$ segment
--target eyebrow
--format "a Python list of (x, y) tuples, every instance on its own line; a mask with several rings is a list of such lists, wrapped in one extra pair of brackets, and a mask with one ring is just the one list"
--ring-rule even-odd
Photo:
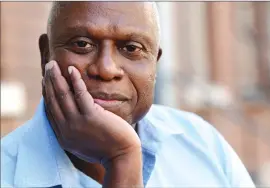
[[(153, 38), (152, 40), (149, 32), (149, 34), (143, 31), (142, 31), (135, 27), (127, 27), (129, 26), (121, 27), (117, 26), (113, 25), (114, 26), (103, 27), (109, 30), (111, 34), (104, 37), (112, 38), (116, 40), (134, 40), (140, 42), (141, 42), (145, 45), (149, 46), (153, 46), (154, 44)], [(59, 38), (72, 38), (81, 36), (88, 37), (92, 39), (99, 39), (104, 36), (98, 36), (101, 35), (103, 29), (98, 28), (96, 27), (92, 24), (83, 25), (79, 24), (73, 24), (75, 25), (70, 25), (66, 26), (62, 29), (61, 29), (55, 32), (59, 33), (54, 37)]]

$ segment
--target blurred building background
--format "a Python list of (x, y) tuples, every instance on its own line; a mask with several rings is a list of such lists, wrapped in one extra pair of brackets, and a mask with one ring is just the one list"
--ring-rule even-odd
[[(245, 164), (253, 179), (258, 186), (270, 187), (270, 2), (159, 2), (158, 6), (160, 13), (162, 36), (163, 56), (158, 66), (158, 73), (155, 99), (155, 103), (164, 104), (183, 110), (191, 111), (200, 115), (215, 126), (232, 146)], [(1, 136), (5, 135), (22, 124), (32, 116), (41, 98), (41, 74), (38, 44), (38, 38), (40, 34), (46, 32), (46, 22), (51, 2), (1, 2), (1, 75)]]

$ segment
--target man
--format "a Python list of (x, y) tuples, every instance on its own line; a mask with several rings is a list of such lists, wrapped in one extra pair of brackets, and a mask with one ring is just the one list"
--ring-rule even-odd
[(53, 6), (49, 18), (47, 34), (41, 35), (39, 42), (41, 57), (43, 97), (34, 118), (1, 140), (1, 187), (108, 187), (112, 188), (131, 187), (248, 187), (254, 186), (245, 168), (233, 150), (213, 127), (195, 115), (161, 106), (152, 105), (156, 69), (156, 65), (162, 53), (159, 42), (159, 31), (158, 14), (155, 3), (147, 2), (134, 2), (130, 3), (118, 2), (55, 2)]

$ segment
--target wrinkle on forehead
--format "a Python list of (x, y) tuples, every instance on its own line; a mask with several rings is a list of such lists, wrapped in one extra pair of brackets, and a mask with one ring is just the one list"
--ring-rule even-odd
[[(160, 32), (159, 17), (156, 3), (155, 2), (121, 2), (121, 6), (126, 6), (125, 10), (129, 9), (133, 11), (134, 11), (134, 8), (137, 8), (138, 14), (144, 14), (151, 24), (153, 28), (157, 33), (157, 43), (159, 46), (160, 38)], [(123, 12), (116, 7), (119, 5), (119, 2), (87, 2), (92, 4), (90, 5), (94, 7), (89, 10), (92, 14), (101, 15), (108, 14), (109, 12), (114, 13), (121, 13)], [(48, 20), (47, 28), (47, 32), (50, 38), (50, 33), (54, 24), (62, 11), (64, 9), (69, 5), (72, 3), (74, 4), (77, 3), (86, 3), (86, 2), (53, 2), (52, 5)], [(134, 3), (134, 6), (130, 4)], [(106, 8), (106, 11), (104, 11), (104, 8)], [(136, 19), (135, 16), (134, 19)]]

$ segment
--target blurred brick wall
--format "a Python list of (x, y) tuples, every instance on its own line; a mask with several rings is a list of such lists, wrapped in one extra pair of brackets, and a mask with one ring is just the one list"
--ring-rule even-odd
[(7, 118), (1, 118), (1, 136), (6, 134), (31, 117), (35, 111), (41, 97), (41, 76), (40, 61), (38, 43), (39, 35), (46, 31), (46, 24), (50, 3), (46, 2), (1, 2), (1, 81), (10, 82), (20, 82), (24, 85), (27, 92), (26, 94), (27, 108), (24, 115), (21, 117), (13, 119)]

